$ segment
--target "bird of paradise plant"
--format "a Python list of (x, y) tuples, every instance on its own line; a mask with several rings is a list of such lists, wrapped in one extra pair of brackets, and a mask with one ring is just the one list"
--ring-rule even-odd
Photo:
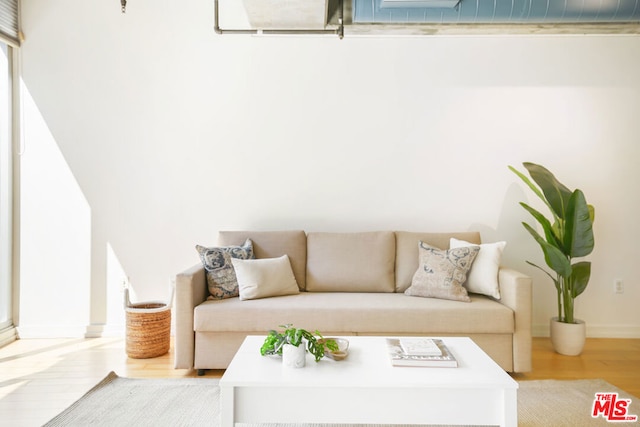
[(523, 225), (541, 247), (547, 265), (553, 273), (529, 261), (526, 262), (541, 270), (551, 278), (557, 291), (558, 321), (566, 323), (575, 323), (574, 312), (574, 301), (587, 288), (591, 273), (591, 263), (587, 261), (574, 262), (575, 258), (585, 257), (591, 253), (594, 247), (593, 223), (595, 216), (595, 208), (588, 204), (582, 191), (578, 189), (572, 191), (558, 181), (552, 173), (542, 166), (526, 161), (523, 165), (529, 173), (531, 179), (510, 165), (510, 170), (523, 180), (527, 185), (549, 208), (551, 215), (549, 219), (526, 203), (520, 202), (521, 206), (532, 215), (544, 231), (544, 237), (531, 226), (523, 221)]

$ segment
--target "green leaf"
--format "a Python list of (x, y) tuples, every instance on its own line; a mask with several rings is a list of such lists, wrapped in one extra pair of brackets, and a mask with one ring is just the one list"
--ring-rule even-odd
[(591, 215), (593, 208), (590, 210), (583, 193), (581, 190), (574, 190), (569, 201), (565, 225), (564, 243), (565, 253), (571, 257), (582, 257), (591, 253), (594, 247), (594, 237), (593, 233)]
[(545, 237), (547, 242), (559, 248), (563, 247), (562, 246), (560, 241), (559, 241), (554, 228), (546, 217), (538, 211), (526, 204), (522, 202), (519, 204), (532, 215), (538, 222), (542, 226), (545, 233)]
[(583, 293), (587, 286), (590, 278), (591, 270), (591, 263), (586, 261), (585, 261), (574, 264), (572, 267), (572, 287), (571, 292), (572, 298), (576, 298), (578, 296)]
[(545, 261), (549, 267), (557, 273), (564, 277), (569, 277), (571, 274), (571, 265), (565, 254), (558, 248), (548, 243), (539, 235), (537, 231), (524, 222), (523, 225), (540, 245), (544, 254)]
[[(538, 187), (525, 175), (516, 169), (512, 166), (508, 166), (508, 168), (518, 176), (543, 202), (548, 205), (547, 201), (542, 193)], [(550, 209), (552, 208), (549, 205)]]
[(530, 175), (540, 188), (544, 194), (544, 199), (550, 208), (558, 218), (565, 219), (567, 208), (572, 192), (566, 186), (559, 182), (551, 172), (542, 166), (532, 163), (526, 162), (522, 164), (528, 171)]
[(325, 345), (331, 352), (339, 351), (339, 347), (337, 343), (334, 339), (329, 339), (325, 341)]
[(560, 290), (560, 286), (557, 279), (552, 276), (548, 271), (541, 267), (536, 264), (529, 261), (526, 261), (528, 264), (532, 266), (537, 268), (547, 275), (553, 281), (555, 286), (558, 291)]
[(261, 355), (273, 354), (277, 354), (279, 350), (281, 345), (280, 346), (281, 335), (272, 329), (268, 334), (264, 341), (262, 347), (261, 345), (260, 351)]

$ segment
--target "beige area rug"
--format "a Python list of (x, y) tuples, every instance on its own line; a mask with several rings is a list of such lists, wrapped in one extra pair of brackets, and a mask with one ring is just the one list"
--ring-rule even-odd
[[(120, 377), (112, 372), (84, 396), (48, 423), (46, 427), (61, 426), (172, 426), (219, 426), (218, 401), (219, 397), (218, 380), (202, 378), (174, 379), (136, 379)], [(582, 427), (612, 425), (602, 417), (592, 418), (591, 414), (596, 393), (618, 393), (618, 399), (632, 399), (627, 411), (627, 415), (640, 415), (640, 400), (602, 380), (586, 380), (568, 381), (542, 380), (538, 381), (521, 381), (518, 393), (518, 425), (522, 427)], [(640, 422), (615, 422), (616, 426), (639, 426)], [(264, 424), (260, 427), (273, 427), (275, 424)]]

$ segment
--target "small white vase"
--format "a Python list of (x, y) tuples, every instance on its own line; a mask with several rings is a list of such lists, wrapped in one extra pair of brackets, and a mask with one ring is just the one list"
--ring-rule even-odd
[(287, 368), (301, 368), (305, 366), (306, 352), (304, 343), (303, 343), (297, 347), (290, 344), (284, 344), (283, 348), (282, 357), (283, 366)]
[(557, 353), (570, 356), (578, 356), (583, 350), (586, 338), (586, 325), (584, 321), (577, 319), (574, 320), (578, 323), (569, 323), (559, 322), (557, 317), (551, 318), (550, 327), (550, 334), (553, 348)]

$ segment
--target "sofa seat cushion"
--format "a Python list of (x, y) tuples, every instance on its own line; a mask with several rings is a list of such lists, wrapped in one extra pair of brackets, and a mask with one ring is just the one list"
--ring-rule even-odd
[(471, 294), (471, 303), (427, 298), (417, 298), (397, 293), (302, 292), (296, 295), (241, 301), (237, 298), (206, 301), (195, 308), (194, 319), (194, 329), (198, 332), (214, 332), (245, 331), (249, 333), (262, 334), (283, 324), (291, 323), (300, 328), (337, 333), (361, 334), (374, 333), (378, 334), (403, 332), (407, 334), (439, 334), (514, 333), (514, 312), (502, 304), (482, 295)]

